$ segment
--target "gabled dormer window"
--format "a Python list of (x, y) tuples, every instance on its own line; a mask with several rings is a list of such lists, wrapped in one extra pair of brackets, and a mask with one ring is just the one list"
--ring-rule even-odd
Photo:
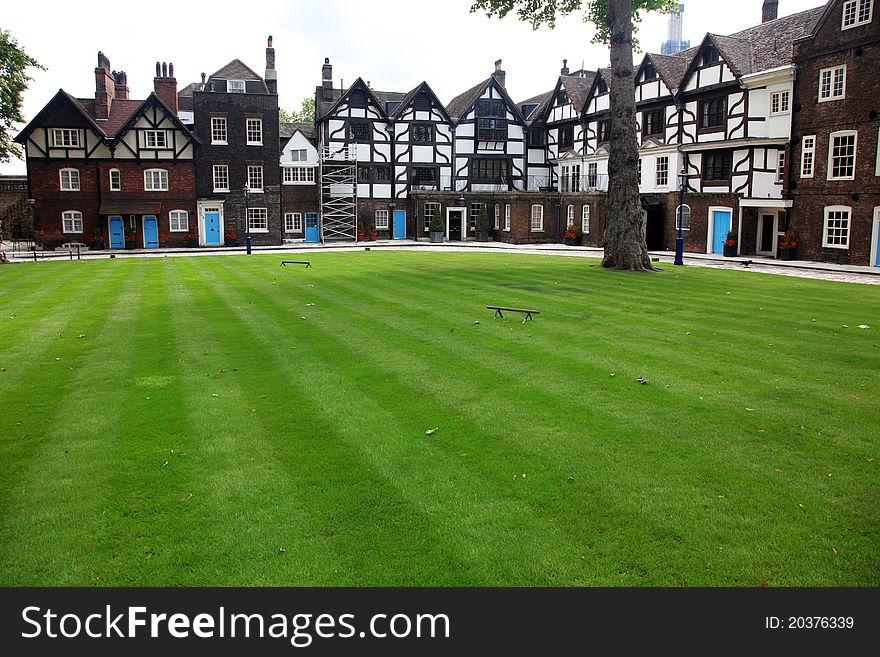
[(246, 84), (244, 80), (227, 80), (227, 92), (230, 93), (242, 93), (242, 94), (246, 92)]
[(649, 63), (644, 66), (644, 80), (649, 81), (657, 79), (657, 72), (655, 68), (652, 64)]
[(144, 144), (145, 148), (154, 149), (163, 149), (167, 148), (167, 135), (165, 131), (161, 130), (147, 130), (143, 132), (144, 138)]
[(845, 30), (867, 24), (872, 22), (873, 0), (847, 0), (843, 5), (841, 30)]
[(76, 129), (52, 129), (52, 146), (58, 148), (81, 148), (80, 131)]
[(598, 92), (600, 95), (603, 94), (608, 93), (609, 89), (607, 84), (604, 79), (600, 78), (598, 84)]
[(367, 96), (365, 91), (361, 89), (356, 89), (351, 92), (349, 98), (349, 103), (351, 107), (358, 108), (367, 108)]
[(720, 58), (718, 50), (712, 45), (707, 45), (703, 52), (702, 61), (702, 65), (705, 66), (711, 65), (718, 62)]
[(568, 103), (568, 97), (565, 88), (560, 88), (557, 92), (556, 97), (557, 105), (563, 105)]
[(431, 99), (428, 93), (422, 92), (415, 97), (413, 101), (413, 109), (417, 111), (431, 111), (432, 106)]

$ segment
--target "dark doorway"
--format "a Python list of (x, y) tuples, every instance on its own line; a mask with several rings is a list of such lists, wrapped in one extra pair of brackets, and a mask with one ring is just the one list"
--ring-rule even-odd
[(647, 213), (646, 240), (648, 250), (666, 250), (667, 246), (665, 242), (664, 219), (665, 215), (663, 205), (644, 205), (643, 208)]
[(448, 220), (448, 239), (451, 241), (462, 241), (462, 227), (464, 214), (464, 210), (460, 209), (455, 209), (453, 210), (449, 210)]

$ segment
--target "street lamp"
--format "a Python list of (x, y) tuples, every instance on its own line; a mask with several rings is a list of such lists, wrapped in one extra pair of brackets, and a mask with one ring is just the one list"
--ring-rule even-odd
[(687, 182), (687, 173), (683, 163), (678, 177), (679, 189), (679, 206), (676, 214), (678, 226), (676, 241), (675, 256), (674, 265), (684, 265), (683, 258), (683, 236), (682, 232), (683, 228), (684, 208), (684, 195)]
[(249, 204), (250, 188), (248, 182), (244, 187), (245, 208), (246, 242), (246, 254), (251, 255), (251, 236), (250, 232), (249, 209)]

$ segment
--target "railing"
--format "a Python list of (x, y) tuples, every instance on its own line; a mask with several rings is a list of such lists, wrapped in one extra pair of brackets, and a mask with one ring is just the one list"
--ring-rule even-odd
[(563, 177), (559, 180), (559, 191), (563, 193), (592, 192), (606, 192), (608, 189), (608, 177), (605, 173), (578, 177), (573, 177), (569, 176)]

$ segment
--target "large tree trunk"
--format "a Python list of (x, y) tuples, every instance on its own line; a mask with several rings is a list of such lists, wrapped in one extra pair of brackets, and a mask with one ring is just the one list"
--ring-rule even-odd
[(638, 171), (639, 156), (636, 129), (633, 59), (632, 0), (609, 0), (607, 18), (610, 29), (610, 51), (612, 78), (610, 89), (610, 106), (611, 112), (610, 131), (609, 184), (604, 241), (605, 255), (602, 267), (639, 271), (655, 271), (647, 252), (645, 220), (642, 213), (639, 190)]

